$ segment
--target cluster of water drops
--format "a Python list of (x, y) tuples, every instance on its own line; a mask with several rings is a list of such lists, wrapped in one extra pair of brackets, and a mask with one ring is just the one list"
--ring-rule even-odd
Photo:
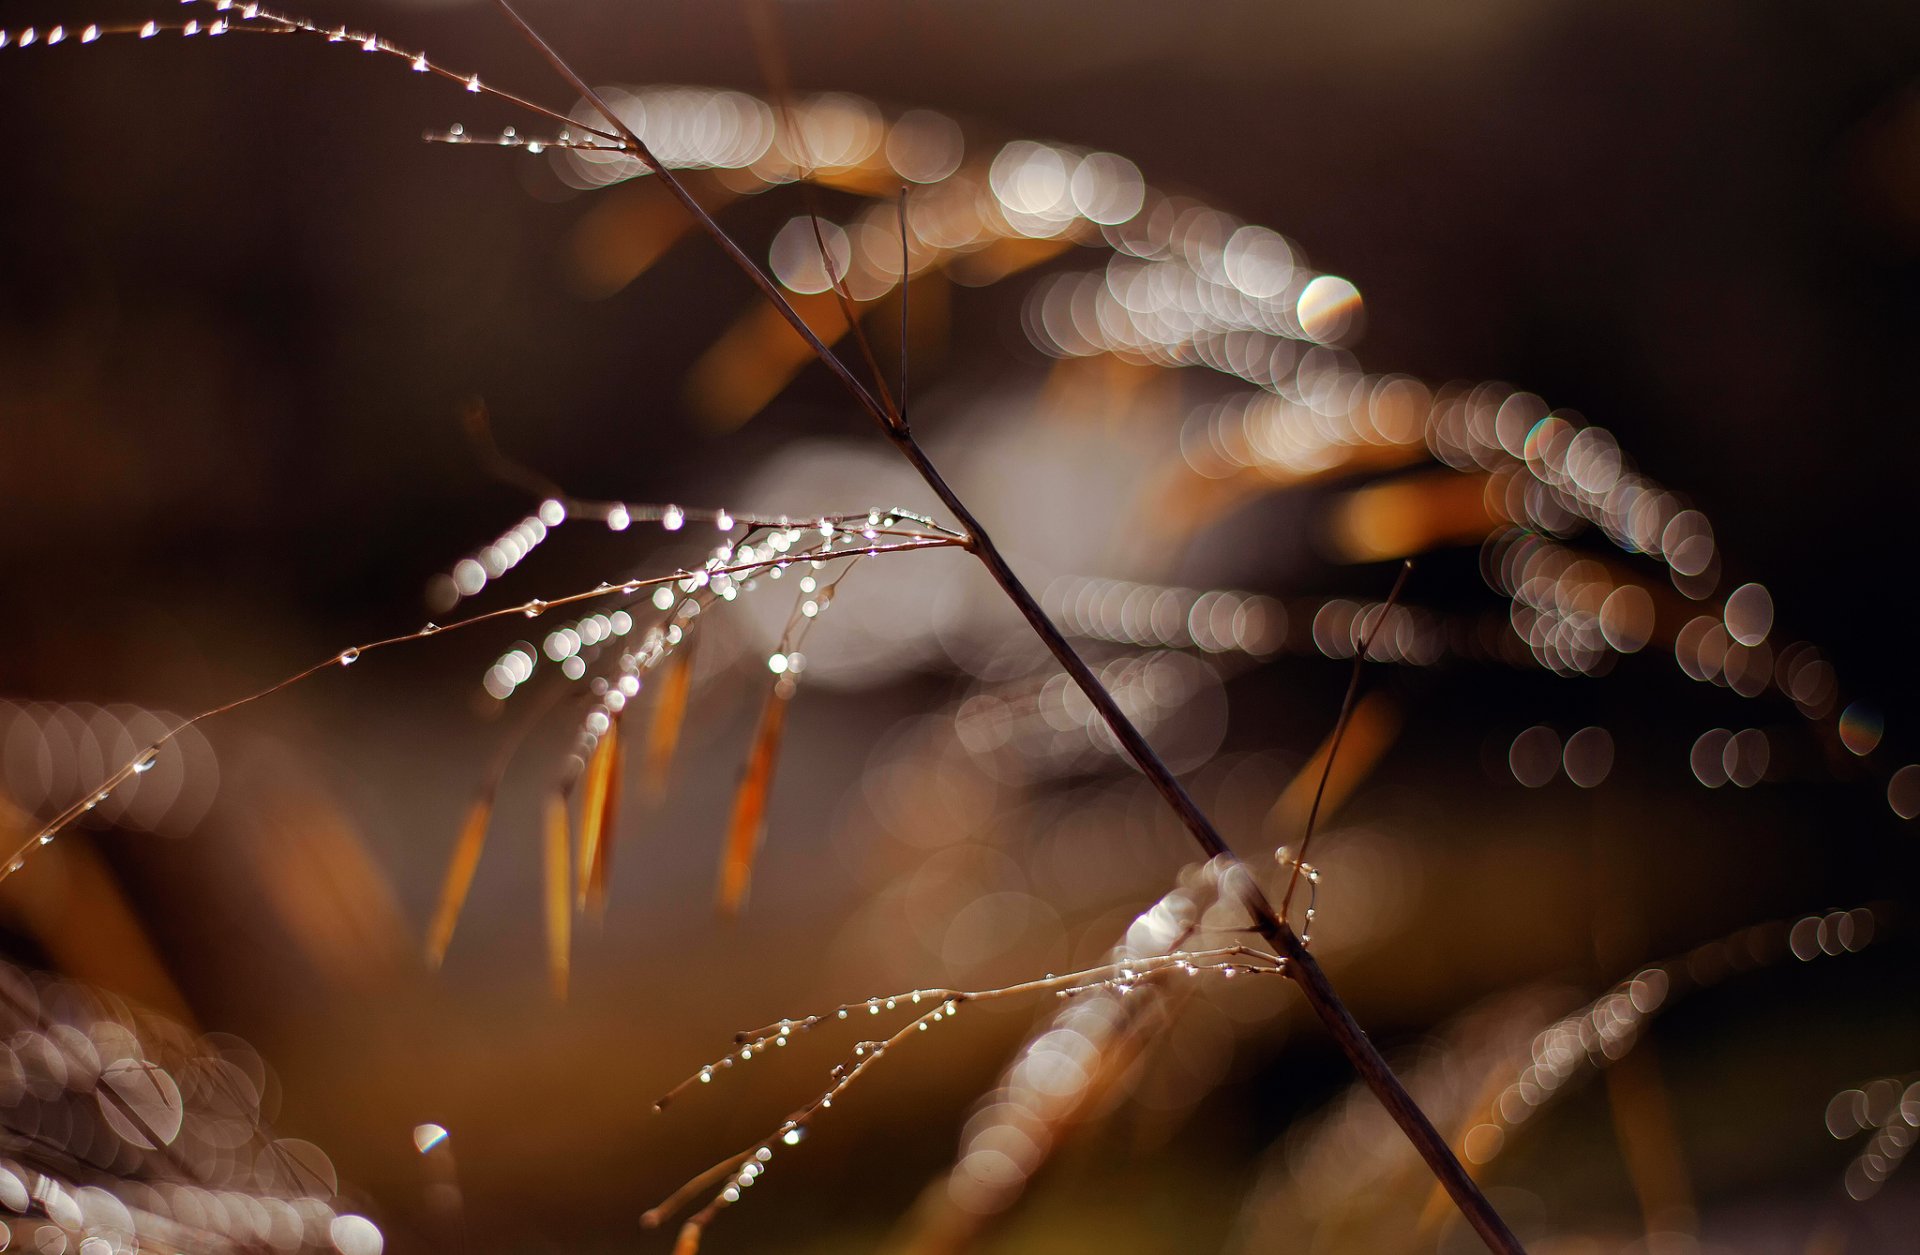
[[(503, 652), (483, 675), (483, 688), (502, 701), (534, 678), (543, 660), (556, 665), (567, 680), (585, 680), (605, 654), (610, 665), (591, 679), (604, 710), (616, 715), (639, 690), (640, 677), (681, 644), (702, 612), (757, 588), (761, 579), (780, 581), (794, 565), (802, 566), (793, 616), (783, 640), (794, 637), (796, 626), (811, 623), (831, 602), (831, 582), (818, 576), (832, 561), (955, 543), (958, 535), (922, 515), (899, 509), (822, 516), (802, 523), (786, 516), (764, 517), (727, 510), (614, 502), (548, 503), (499, 541), (454, 569), (456, 582), (463, 571), (477, 580), (489, 555), (507, 570), (519, 557), (503, 544), (524, 529), (568, 516), (599, 519), (610, 531), (625, 532), (636, 523), (655, 523), (666, 533), (683, 533), (690, 523), (709, 523), (724, 537), (700, 564), (660, 577), (602, 586), (612, 595), (634, 595), (636, 601), (611, 611), (600, 611), (556, 626), (538, 642), (520, 641)], [(805, 665), (805, 656), (783, 643), (767, 660), (775, 675), (797, 674)], [(532, 601), (524, 609), (534, 618), (547, 608)], [(662, 617), (642, 627), (652, 611)]]

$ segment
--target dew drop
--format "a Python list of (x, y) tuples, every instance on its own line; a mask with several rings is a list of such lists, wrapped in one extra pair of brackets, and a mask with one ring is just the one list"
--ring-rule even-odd
[(796, 1127), (787, 1130), (782, 1137), (783, 1143), (789, 1146), (795, 1146), (804, 1138), (804, 1131)]
[(149, 747), (133, 764), (133, 770), (137, 773), (143, 774), (149, 771), (155, 766), (159, 752), (158, 747)]
[(430, 68), (424, 54), (417, 54), (412, 61), (412, 69), (416, 72), (425, 72)]
[(665, 530), (674, 531), (678, 530), (684, 525), (685, 519), (684, 511), (676, 505), (668, 505), (661, 516), (661, 525)]
[(359, 659), (361, 652), (358, 647), (350, 647), (340, 652), (336, 660), (340, 666), (349, 666)]
[(721, 509), (717, 515), (715, 521), (717, 528), (722, 531), (731, 531), (735, 525), (735, 520), (727, 510)]
[(481, 85), (478, 75), (474, 74), (469, 77), (467, 81), (467, 91), (475, 93), (481, 92)]
[(548, 608), (548, 603), (538, 597), (528, 601), (522, 608), (522, 613), (529, 618), (536, 618)]

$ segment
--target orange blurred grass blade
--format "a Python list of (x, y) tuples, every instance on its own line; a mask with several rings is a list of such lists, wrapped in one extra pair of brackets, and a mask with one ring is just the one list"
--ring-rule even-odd
[(1293, 834), (1304, 830), (1323, 776), (1327, 779), (1319, 811), (1331, 814), (1358, 788), (1396, 739), (1403, 719), (1400, 710), (1386, 694), (1376, 691), (1357, 700), (1345, 728), (1337, 761), (1333, 751), (1332, 733), (1300, 769), (1270, 809), (1265, 829), (1277, 843), (1286, 843)]
[(694, 637), (690, 637), (673, 658), (662, 681), (649, 726), (646, 756), (646, 793), (649, 801), (657, 801), (665, 792), (688, 704), (693, 668)]
[(604, 906), (624, 760), (619, 718), (612, 718), (598, 743), (587, 766), (580, 837), (575, 910), (593, 909), (597, 914)]
[(792, 693), (791, 686), (782, 683), (773, 689), (764, 708), (732, 814), (721, 870), (717, 907), (724, 916), (736, 916), (744, 902), (749, 886), (752, 868), (763, 835), (765, 815), (786, 712)]
[(570, 855), (570, 830), (567, 794), (557, 789), (546, 801), (544, 819), (544, 874), (547, 963), (550, 983), (555, 1000), (566, 1001), (570, 965), (571, 919), (569, 885)]
[(442, 964), (469, 893), (483, 850), (493, 811), (495, 787), (490, 781), (470, 807), (448, 866), (427, 937), (425, 956), (429, 970), (438, 970)]

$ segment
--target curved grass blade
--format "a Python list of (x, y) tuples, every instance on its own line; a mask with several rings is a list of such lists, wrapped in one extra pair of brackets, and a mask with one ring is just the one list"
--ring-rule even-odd
[(587, 765), (579, 848), (575, 910), (593, 909), (597, 914), (604, 906), (624, 759), (619, 719), (613, 718), (600, 739)]
[(429, 970), (438, 970), (443, 961), (472, 884), (484, 846), (494, 806), (494, 786), (490, 781), (469, 809), (450, 861), (428, 933), (425, 956)]
[(661, 682), (648, 731), (646, 785), (648, 800), (658, 800), (665, 792), (688, 704), (692, 678), (694, 641), (690, 637), (674, 656)]
[(570, 965), (571, 917), (569, 896), (570, 830), (567, 795), (557, 790), (546, 801), (544, 819), (544, 847), (545, 915), (548, 975), (554, 997), (561, 1002), (566, 1000)]
[(724, 916), (736, 916), (744, 902), (749, 887), (752, 868), (763, 835), (766, 810), (787, 708), (793, 695), (791, 685), (780, 684), (769, 694), (735, 802), (721, 868), (717, 907)]

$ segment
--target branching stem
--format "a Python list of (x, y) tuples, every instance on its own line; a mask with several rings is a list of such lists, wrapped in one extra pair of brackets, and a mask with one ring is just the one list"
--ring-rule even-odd
[(1522, 1246), (1338, 996), (1322, 970), (1182, 784), (1130, 720), (1020, 580), (988, 532), (930, 460), (904, 419), (875, 396), (811, 329), (773, 281), (573, 68), (517, 13), (509, 0), (495, 0), (496, 6), (556, 71), (605, 117), (614, 130), (802, 338), (953, 515), (968, 538), (966, 544), (1088, 700), (1139, 770), (1145, 775), (1208, 857), (1225, 860), (1254, 928), (1286, 962), (1286, 971), (1357, 1073), (1384, 1106), (1477, 1234), (1499, 1255), (1525, 1255)]

